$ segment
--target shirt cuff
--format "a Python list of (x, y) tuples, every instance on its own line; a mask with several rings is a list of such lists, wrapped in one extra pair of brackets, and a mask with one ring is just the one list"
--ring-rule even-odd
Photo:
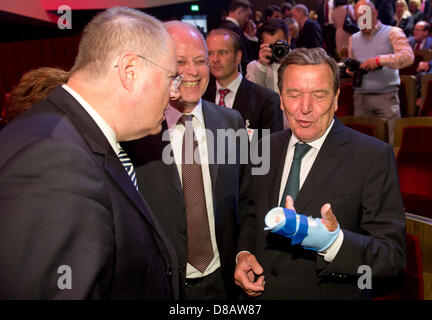
[(235, 263), (236, 261), (236, 265), (237, 263), (238, 257), (240, 254), (245, 252), (250, 253), (249, 251), (240, 251), (236, 256)]
[(266, 71), (267, 73), (267, 66), (262, 65), (258, 60), (257, 67), (260, 71), (261, 71), (265, 73)]
[(340, 249), (342, 245), (344, 236), (342, 231), (341, 229), (336, 239), (332, 245), (326, 250), (322, 252), (318, 252), (319, 255), (323, 256), (325, 261), (330, 263), (331, 262), (333, 261)]

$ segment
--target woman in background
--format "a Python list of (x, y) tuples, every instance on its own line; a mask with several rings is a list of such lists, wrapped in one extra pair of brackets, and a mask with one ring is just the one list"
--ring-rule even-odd
[(332, 14), (333, 24), (336, 29), (336, 49), (338, 54), (340, 58), (344, 58), (345, 56), (344, 52), (347, 52), (349, 38), (351, 34), (345, 31), (343, 27), (346, 15), (348, 14), (352, 21), (356, 21), (354, 14), (354, 9), (351, 4), (347, 4), (347, 0), (335, 0), (334, 5), (333, 13)]

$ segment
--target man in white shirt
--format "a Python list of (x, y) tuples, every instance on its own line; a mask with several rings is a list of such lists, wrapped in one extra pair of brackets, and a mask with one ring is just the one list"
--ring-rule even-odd
[[(291, 51), (284, 60), (279, 70), (279, 84), (282, 102), (281, 107), (289, 121), (290, 129), (270, 135), (270, 170), (267, 176), (252, 176), (249, 212), (241, 222), (241, 232), (235, 277), (237, 284), (250, 296), (266, 299), (358, 299), (371, 297), (370, 287), (358, 286), (359, 271), (361, 266), (369, 266), (374, 279), (394, 279), (405, 267), (405, 221), (403, 205), (398, 185), (397, 172), (393, 150), (389, 145), (345, 127), (335, 116), (339, 91), (339, 74), (336, 62), (320, 48), (308, 49), (303, 48)], [(329, 248), (319, 253), (291, 243), (290, 239), (264, 230), (264, 217), (271, 208), (279, 206), (296, 209), (298, 213), (320, 219), (328, 231), (333, 232), (340, 226), (340, 230)], [(327, 239), (318, 237), (317, 243)]]
[(211, 31), (206, 40), (209, 51), (210, 72), (216, 80), (214, 85), (208, 87), (203, 98), (225, 107), (234, 109), (239, 111), (242, 116), (251, 135), (256, 131), (261, 138), (263, 129), (269, 129), (271, 133), (282, 130), (283, 123), (279, 95), (273, 91), (249, 81), (242, 76), (238, 69), (241, 59), (242, 54), (240, 46), (240, 40), (237, 34), (227, 29), (216, 29)]
[[(208, 54), (205, 40), (197, 29), (189, 24), (175, 21), (165, 23), (166, 29), (173, 39), (177, 50), (177, 70), (183, 77), (179, 90), (181, 98), (171, 102), (165, 113), (166, 120), (163, 124), (163, 130), (160, 134), (135, 141), (125, 146), (135, 165), (139, 187), (153, 211), (157, 213), (158, 220), (175, 246), (178, 258), (181, 290), (181, 299), (198, 300), (235, 298), (238, 294), (232, 277), (235, 264), (235, 249), (238, 237), (239, 206), (248, 199), (240, 193), (240, 179), (243, 173), (243, 166), (240, 166), (240, 141), (226, 148), (219, 149), (218, 130), (237, 132), (243, 133), (243, 142), (248, 143), (243, 120), (238, 112), (201, 99), (207, 87), (210, 75), (208, 63)], [(226, 161), (235, 154), (235, 160), (232, 164)]]
[(170, 95), (179, 95), (171, 80), (176, 76), (176, 54), (174, 44), (160, 21), (139, 11), (127, 8), (117, 7), (101, 12), (84, 29), (78, 53), (67, 84), (53, 90), (48, 97), (12, 121), (0, 134), (0, 199), (2, 206), (0, 213), (0, 253), (1, 257), (0, 276), (0, 299), (178, 299), (178, 266), (174, 248), (157, 223), (151, 211), (137, 190), (133, 167), (119, 143), (159, 132)]

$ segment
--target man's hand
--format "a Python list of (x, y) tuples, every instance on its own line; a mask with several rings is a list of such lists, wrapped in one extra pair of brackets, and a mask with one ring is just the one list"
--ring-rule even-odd
[(270, 49), (270, 45), (268, 44), (263, 43), (262, 45), (261, 43), (259, 54), (259, 61), (262, 65), (267, 66), (270, 64), (270, 59), (272, 56), (272, 50)]
[(429, 70), (429, 62), (427, 61), (422, 61), (420, 62), (419, 63), (419, 64), (417, 68), (417, 72), (428, 72)]
[[(257, 262), (256, 257), (248, 252), (243, 252), (239, 254), (234, 275), (235, 283), (245, 291), (250, 297), (255, 297), (261, 294), (264, 289), (265, 282), (264, 280), (263, 269), (259, 263)], [(257, 280), (254, 279), (257, 274), (259, 276)]]
[[(332, 211), (331, 206), (328, 202), (321, 207), (321, 214), (322, 218), (321, 221), (322, 223), (330, 233), (336, 230), (338, 226), (338, 222), (335, 216)], [(286, 203), (285, 207), (292, 210), (296, 211), (294, 207), (294, 203), (292, 198), (288, 195), (286, 198)]]
[(360, 69), (362, 69), (368, 71), (368, 72), (373, 71), (380, 66), (377, 64), (376, 57), (372, 57), (374, 58), (370, 58), (365, 61), (360, 65)]

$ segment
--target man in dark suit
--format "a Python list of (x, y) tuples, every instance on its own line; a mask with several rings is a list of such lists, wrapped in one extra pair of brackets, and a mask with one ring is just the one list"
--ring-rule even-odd
[[(250, 196), (250, 209), (241, 224), (238, 260), (235, 275), (236, 281), (247, 294), (265, 299), (354, 299), (368, 297), (378, 278), (392, 279), (405, 268), (405, 215), (400, 193), (394, 156), (391, 146), (380, 141), (347, 128), (335, 116), (339, 91), (339, 74), (336, 62), (327, 56), (322, 48), (293, 50), (284, 60), (279, 70), (282, 106), (290, 124), (290, 130), (282, 131), (270, 136), (270, 170), (267, 176), (252, 176)], [(334, 231), (338, 223), (340, 228), (328, 249), (318, 252), (306, 249), (299, 245), (293, 245), (288, 238), (264, 230), (264, 217), (269, 210), (278, 206), (294, 208), (301, 214), (319, 218), (328, 231)], [(363, 275), (369, 278), (368, 282), (358, 277)], [(319, 235), (317, 243), (326, 240)]]
[(292, 11), (293, 17), (299, 25), (300, 31), (297, 39), (295, 44), (297, 48), (310, 48), (321, 47), (323, 46), (322, 33), (321, 27), (317, 21), (309, 19), (309, 11), (307, 7), (303, 4), (299, 4), (294, 6)]
[[(240, 166), (240, 142), (236, 141), (230, 144), (220, 140), (220, 133), (234, 130), (242, 136), (241, 140), (247, 145), (248, 141), (247, 135), (241, 115), (236, 111), (218, 106), (201, 98), (205, 91), (209, 80), (208, 54), (205, 40), (195, 27), (178, 21), (165, 23), (167, 30), (175, 42), (177, 51), (177, 69), (184, 76), (179, 89), (181, 98), (177, 101), (171, 103), (165, 113), (164, 132), (158, 135), (131, 142), (125, 148), (131, 156), (135, 165), (139, 187), (153, 211), (157, 213), (158, 220), (175, 245), (180, 269), (180, 282), (183, 299), (218, 299), (235, 298), (238, 293), (234, 284), (233, 277), (239, 226), (239, 205), (248, 200), (239, 191), (243, 166)], [(229, 134), (227, 139), (237, 137)]]
[[(429, 36), (430, 30), (430, 24), (425, 21), (420, 21), (415, 24), (413, 31), (413, 36), (408, 38), (409, 43), (413, 50), (423, 50), (432, 48), (432, 37)], [(416, 81), (417, 85), (417, 97), (420, 97), (421, 93), (421, 79), (423, 75), (432, 73), (432, 61), (420, 61), (417, 67)]]
[[(178, 286), (177, 261), (174, 249), (158, 225), (146, 203), (135, 187), (134, 169), (117, 142), (135, 139), (160, 131), (163, 114), (170, 96), (170, 78), (176, 69), (176, 56), (174, 44), (159, 21), (139, 11), (118, 7), (105, 11), (94, 18), (84, 30), (76, 60), (67, 84), (57, 88), (44, 100), (13, 120), (0, 134), (0, 202), (0, 299), (178, 299)], [(153, 47), (148, 46), (149, 42), (158, 43)]]
[(228, 10), (228, 15), (223, 22), (220, 27), (221, 28), (228, 29), (234, 31), (240, 37), (241, 43), (242, 58), (241, 65), (241, 71), (244, 75), (246, 72), (246, 68), (248, 63), (253, 60), (253, 54), (248, 40), (243, 31), (244, 30), (249, 18), (252, 16), (252, 4), (247, 0), (233, 0), (230, 4)]
[(219, 105), (238, 110), (242, 116), (251, 135), (256, 129), (261, 137), (261, 129), (269, 129), (271, 133), (278, 131), (283, 129), (283, 122), (279, 95), (271, 90), (249, 81), (242, 76), (238, 69), (242, 54), (240, 47), (240, 40), (237, 34), (227, 29), (216, 29), (211, 31), (207, 38), (207, 43), (209, 58), (210, 72), (216, 80), (215, 85), (208, 87), (203, 98)]

